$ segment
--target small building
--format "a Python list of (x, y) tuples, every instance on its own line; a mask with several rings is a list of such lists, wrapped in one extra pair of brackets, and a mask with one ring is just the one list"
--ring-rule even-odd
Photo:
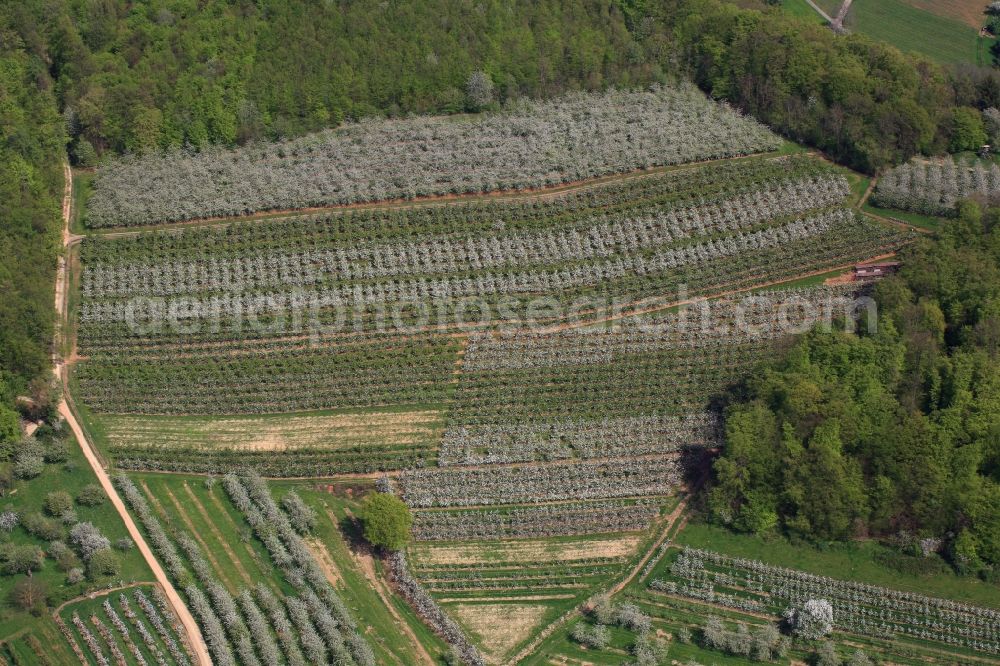
[(866, 281), (879, 279), (894, 274), (898, 272), (900, 266), (899, 262), (888, 262), (884, 263), (867, 265), (856, 265), (854, 269), (854, 281)]

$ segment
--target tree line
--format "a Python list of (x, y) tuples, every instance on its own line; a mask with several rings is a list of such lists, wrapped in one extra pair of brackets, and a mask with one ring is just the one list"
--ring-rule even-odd
[(881, 538), (919, 559), (939, 552), (958, 570), (994, 578), (1000, 573), (1000, 368), (1000, 210), (966, 201), (958, 217), (933, 238), (904, 251), (901, 273), (876, 285), (874, 295), (879, 307), (878, 327), (864, 328), (858, 334), (817, 330), (803, 337), (782, 358), (764, 367), (734, 392), (726, 421), (726, 441), (723, 454), (715, 464), (715, 484), (708, 501), (715, 519), (742, 531), (760, 533), (776, 530), (811, 540), (842, 540), (860, 536)]
[[(53, 296), (57, 254), (59, 250), (59, 225), (65, 151), (63, 124), (58, 112), (53, 87), (42, 62), (26, 53), (23, 39), (0, 19), (0, 180), (0, 448), (21, 437), (17, 417), (13, 409), (15, 395), (26, 392), (30, 383), (48, 372), (50, 346), (54, 331)], [(45, 392), (45, 382), (36, 382), (34, 394), (37, 399)]]
[(476, 111), (514, 96), (546, 97), (563, 91), (647, 82), (652, 76), (616, 5), (595, 0), (510, 0), (361, 3), (342, 0), (311, 2), (304, 0), (156, 0), (136, 4), (125, 0), (29, 0), (3, 10), (26, 40), (26, 50), (45, 64), (67, 123), (75, 159), (90, 164), (99, 153), (145, 152), (169, 147), (240, 143), (298, 135), (366, 116)]
[(646, 55), (657, 60), (665, 70), (685, 72), (713, 97), (725, 100), (792, 139), (820, 149), (841, 163), (869, 174), (902, 162), (917, 154), (940, 154), (957, 144), (966, 150), (969, 119), (1000, 102), (1000, 71), (970, 66), (947, 68), (861, 35), (838, 35), (826, 27), (783, 14), (781, 8), (752, 0), (736, 4), (722, 0), (666, 0), (654, 3), (643, 0), (623, 0), (639, 18), (633, 31)]

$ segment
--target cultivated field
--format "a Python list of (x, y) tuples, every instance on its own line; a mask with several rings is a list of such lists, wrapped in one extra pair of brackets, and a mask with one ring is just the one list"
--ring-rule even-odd
[(72, 645), (77, 656), (87, 663), (102, 665), (116, 664), (143, 665), (149, 664), (187, 666), (193, 663), (184, 642), (184, 633), (159, 589), (153, 586), (130, 586), (100, 596), (64, 606), (57, 611), (57, 621)]
[[(799, 157), (756, 158), (691, 167), (601, 184), (553, 197), (342, 213), (85, 240), (78, 329), (80, 362), (74, 370), (75, 388), (99, 423), (102, 414), (116, 415), (94, 430), (107, 433), (106, 449), (123, 467), (183, 471), (221, 471), (239, 458), (273, 477), (405, 469), (430, 459), (437, 432), (396, 431), (400, 413), (443, 412), (448, 423), (441, 462), (475, 461), (470, 450), (486, 443), (486, 459), (506, 456), (495, 443), (507, 439), (497, 415), (529, 417), (520, 439), (544, 440), (543, 423), (579, 442), (627, 429), (648, 440), (678, 428), (677, 418), (702, 408), (706, 398), (738, 374), (740, 363), (766, 348), (767, 339), (705, 339), (693, 347), (683, 334), (615, 331), (594, 335), (517, 332), (527, 320), (550, 330), (613, 316), (612, 307), (626, 311), (658, 307), (688, 297), (783, 280), (891, 252), (909, 238), (842, 207), (850, 191), (845, 179), (815, 158)], [(367, 412), (368, 440), (334, 430), (337, 446), (290, 443), (279, 458), (266, 449), (290, 427), (274, 420), (240, 449), (223, 443), (235, 421), (195, 427), (188, 417), (309, 411)], [(679, 372), (690, 390), (656, 379)], [(137, 323), (135, 309), (141, 306), (149, 318)], [(594, 450), (579, 457), (621, 454)], [(180, 420), (148, 418), (175, 414)]]
[(501, 663), (553, 621), (592, 595), (597, 588), (608, 583), (639, 550), (645, 539), (641, 534), (616, 534), (597, 536), (539, 540), (485, 541), (439, 544), (418, 544), (407, 551), (411, 571), (444, 611), (458, 622), (477, 645), (487, 663)]
[[(194, 611), (216, 663), (431, 663), (448, 645), (470, 663), (501, 663), (532, 647), (594, 593), (631, 580), (680, 512), (661, 518), (683, 488), (704, 474), (707, 451), (721, 442), (716, 400), (796, 332), (845, 313), (853, 292), (824, 287), (760, 293), (748, 305), (737, 294), (818, 276), (897, 250), (913, 236), (852, 209), (852, 180), (815, 155), (796, 153), (763, 128), (683, 87), (526, 103), (487, 117), (370, 122), (270, 147), (126, 160), (99, 171), (86, 220), (91, 226), (135, 228), (87, 234), (79, 247), (71, 386), (92, 434), (113, 465), (132, 472), (117, 482), (171, 577)], [(367, 492), (376, 478), (414, 508), (416, 543), (382, 565), (353, 542), (354, 492)], [(333, 479), (277, 501), (258, 475), (224, 473), (247, 466), (270, 478), (351, 476), (358, 485), (333, 498)], [(197, 219), (321, 207), (244, 219)], [(224, 474), (218, 483), (180, 473)], [(387, 591), (386, 572), (408, 606)], [(699, 296), (726, 297), (707, 308)]]
[[(895, 552), (871, 542), (822, 548), (788, 542), (781, 538), (739, 535), (720, 527), (698, 523), (681, 527), (644, 566), (640, 574), (611, 599), (614, 606), (634, 609), (631, 626), (612, 618), (605, 647), (587, 647), (576, 636), (581, 626), (591, 631), (596, 621), (594, 616), (576, 616), (548, 638), (522, 664), (618, 664), (639, 645), (663, 644), (672, 662), (743, 664), (761, 660), (755, 651), (764, 637), (773, 642), (771, 630), (789, 604), (817, 597), (833, 602), (835, 628), (829, 639), (841, 660), (848, 664), (858, 650), (881, 662), (907, 665), (995, 663), (997, 604), (995, 586), (947, 572), (932, 576), (904, 572), (883, 564), (881, 557)], [(779, 663), (809, 663), (818, 644), (803, 640), (784, 646), (782, 657), (764, 660)], [(706, 647), (708, 619), (713, 617), (722, 642), (748, 651), (740, 653)], [(649, 626), (645, 640), (635, 626)]]
[(602, 94), (578, 94), (542, 102), (519, 102), (499, 113), (467, 118), (422, 117), (398, 121), (370, 120), (283, 143), (250, 146), (236, 151), (208, 150), (193, 156), (180, 152), (167, 156), (120, 160), (99, 170), (86, 219), (90, 227), (143, 225), (211, 216), (241, 215), (270, 210), (538, 187), (658, 166), (777, 150), (782, 141), (759, 124), (707, 99), (691, 83), (643, 92), (609, 92)]
[(956, 157), (926, 162), (913, 162), (896, 167), (885, 174), (879, 182), (872, 200), (875, 205), (927, 215), (949, 217), (956, 215), (956, 204), (960, 199), (975, 196), (993, 200), (1000, 196), (1000, 166), (977, 160), (961, 160)]
[(673, 559), (668, 576), (653, 579), (649, 585), (653, 591), (698, 599), (740, 611), (778, 616), (787, 606), (814, 598), (825, 598), (833, 604), (835, 625), (838, 630), (885, 640), (913, 640), (919, 643), (940, 643), (987, 654), (1000, 654), (1000, 610), (970, 606), (952, 601), (903, 592), (767, 565), (759, 561), (730, 557), (706, 550), (686, 548)]
[(380, 467), (379, 460), (387, 460), (396, 465), (404, 464), (415, 465), (433, 461), (443, 425), (442, 411), (428, 410), (388, 410), (325, 412), (284, 415), (215, 417), (211, 416), (169, 416), (107, 415), (101, 418), (102, 438), (119, 468), (149, 469), (155, 462), (161, 470), (219, 473), (235, 465), (250, 465), (262, 473), (308, 476), (324, 475), (346, 471), (364, 471)]
[[(900, 0), (855, 0), (844, 24), (851, 30), (888, 43), (905, 52), (915, 52), (937, 62), (945, 64), (975, 64), (987, 66), (991, 63), (990, 47), (993, 41), (979, 38), (979, 26), (973, 27), (967, 22), (949, 16), (943, 11), (933, 12), (912, 1)], [(988, 3), (982, 1), (979, 5), (980, 17)]]
[(179, 484), (157, 477), (140, 477), (137, 484), (123, 475), (115, 479), (120, 491), (139, 519), (156, 553), (196, 616), (215, 663), (252, 665), (326, 663), (328, 659), (360, 665), (379, 663), (370, 643), (361, 635), (352, 612), (336, 592), (329, 577), (303, 538), (311, 532), (300, 520), (302, 514), (284, 500), (280, 508), (266, 484), (258, 475), (227, 476), (218, 484), (196, 486), (184, 480)]

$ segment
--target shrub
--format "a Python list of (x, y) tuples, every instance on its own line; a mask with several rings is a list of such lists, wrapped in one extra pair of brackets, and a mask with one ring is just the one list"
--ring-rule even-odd
[(707, 648), (718, 650), (726, 650), (728, 643), (728, 633), (719, 617), (711, 616), (707, 620), (702, 632), (704, 644)]
[(493, 102), (494, 96), (494, 85), (490, 76), (484, 72), (480, 71), (475, 71), (469, 77), (466, 83), (466, 92), (469, 110), (474, 111), (479, 111)]
[(862, 650), (858, 649), (853, 653), (851, 657), (847, 662), (847, 666), (872, 666), (873, 662)]
[(34, 545), (6, 543), (0, 546), (0, 571), (5, 575), (24, 573), (40, 569), (44, 558), (44, 554), (41, 549)]
[(951, 152), (973, 151), (978, 149), (989, 140), (981, 114), (977, 109), (960, 107), (953, 110), (952, 127)]
[(752, 643), (751, 656), (758, 661), (769, 661), (782, 658), (788, 649), (788, 640), (780, 634), (777, 628), (772, 625), (764, 625), (755, 629), (752, 634)]
[(615, 624), (617, 611), (610, 599), (607, 595), (601, 595), (595, 602), (591, 612), (596, 622), (600, 624)]
[(628, 603), (624, 603), (619, 606), (616, 616), (616, 623), (624, 628), (639, 634), (644, 634), (648, 632), (651, 626), (650, 618), (634, 604)]
[(737, 631), (729, 633), (726, 647), (728, 652), (737, 656), (746, 657), (750, 656), (754, 648), (753, 640), (746, 624), (740, 622), (737, 627)]
[(69, 449), (65, 440), (61, 439), (53, 439), (48, 442), (43, 450), (43, 460), (47, 463), (53, 464), (66, 462), (69, 457)]
[(361, 511), (361, 520), (363, 527), (365, 539), (375, 546), (383, 547), (391, 551), (401, 550), (410, 541), (413, 518), (410, 510), (404, 502), (394, 495), (383, 493), (373, 493), (365, 498)]
[(33, 452), (20, 453), (16, 456), (13, 468), (14, 476), (20, 479), (31, 479), (40, 475), (44, 469), (44, 462), (43, 458), (40, 454)]
[(829, 634), (833, 628), (833, 608), (829, 601), (822, 599), (810, 599), (800, 606), (791, 606), (784, 612), (784, 617), (789, 627), (794, 635), (810, 640), (817, 640)]
[(56, 563), (58, 569), (65, 572), (77, 567), (79, 563), (79, 559), (73, 551), (62, 541), (54, 541), (49, 544), (48, 554)]
[(45, 516), (39, 512), (32, 512), (24, 516), (23, 521), (23, 525), (29, 533), (45, 541), (51, 541), (62, 538), (63, 528), (61, 522)]
[(635, 666), (658, 666), (667, 663), (667, 645), (661, 640), (652, 638), (647, 634), (643, 634), (632, 647), (632, 652), (635, 657)]
[(16, 512), (9, 511), (0, 512), (0, 529), (1, 529), (7, 532), (12, 532), (15, 527), (20, 523), (19, 516)]
[(93, 554), (110, 548), (110, 541), (91, 523), (85, 522), (83, 523), (77, 523), (70, 531), (70, 540), (77, 548), (84, 561), (88, 561)]
[(82, 136), (78, 136), (73, 142), (70, 147), (70, 152), (76, 165), (84, 168), (96, 166), (98, 160), (98, 156), (96, 151), (91, 142)]
[(76, 584), (81, 582), (85, 579), (85, 574), (83, 568), (75, 567), (70, 569), (67, 573), (67, 583), (72, 584)]
[(610, 634), (606, 625), (600, 624), (591, 625), (580, 622), (572, 630), (571, 636), (575, 641), (592, 649), (602, 649), (607, 646), (610, 640)]
[(47, 493), (44, 504), (45, 510), (50, 516), (60, 517), (72, 509), (73, 504), (73, 500), (69, 493), (64, 491), (56, 491)]
[(46, 601), (47, 589), (44, 583), (36, 577), (27, 577), (18, 580), (12, 588), (10, 595), (10, 601), (17, 608), (22, 611), (31, 613), (35, 615), (40, 615)]
[(818, 646), (813, 658), (813, 662), (815, 666), (840, 666), (840, 660), (835, 648), (832, 643), (825, 641)]
[(88, 576), (92, 579), (97, 579), (106, 576), (116, 576), (120, 571), (120, 564), (118, 556), (109, 548), (98, 550), (91, 554), (87, 563), (87, 570)]
[(106, 496), (104, 490), (99, 486), (95, 484), (89, 484), (83, 487), (75, 500), (80, 504), (86, 506), (98, 506), (104, 503)]
[(115, 542), (115, 548), (121, 551), (129, 551), (135, 547), (135, 543), (131, 538), (127, 537), (123, 537)]

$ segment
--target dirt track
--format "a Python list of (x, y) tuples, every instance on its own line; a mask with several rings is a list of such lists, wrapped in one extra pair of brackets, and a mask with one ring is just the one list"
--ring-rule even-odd
[[(128, 511), (101, 462), (93, 445), (86, 437), (67, 401), (63, 399), (57, 409), (70, 427), (85, 457), (124, 523), (131, 538), (154, 574), (174, 612), (185, 629), (187, 642), (196, 663), (202, 666), (211, 666), (212, 662), (198, 625), (157, 560)], [(58, 320), (57, 331), (65, 331), (69, 327), (66, 319), (68, 276), (68, 252), (64, 257), (60, 258), (56, 282), (55, 305)], [(67, 250), (71, 242), (69, 227), (72, 205), (72, 173), (67, 163), (64, 167), (66, 184), (62, 210), (64, 227), (63, 232), (63, 247)], [(54, 349), (54, 373), (57, 379), (62, 382), (64, 393), (68, 391), (63, 362), (57, 357), (62, 341), (57, 339)]]

